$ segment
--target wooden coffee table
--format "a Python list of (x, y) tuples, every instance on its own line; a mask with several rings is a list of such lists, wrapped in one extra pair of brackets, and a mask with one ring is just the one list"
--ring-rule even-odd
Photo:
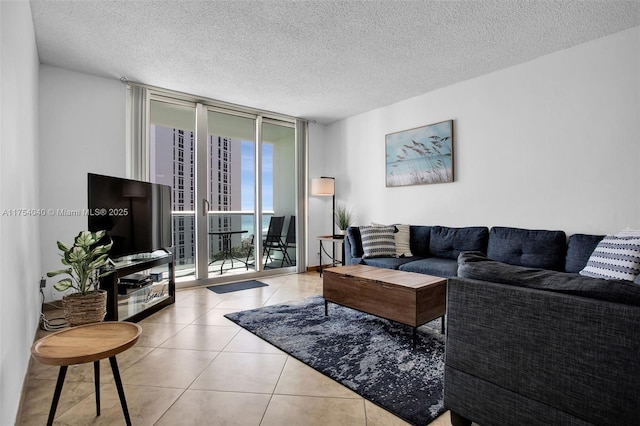
[(445, 329), (446, 297), (446, 278), (364, 265), (347, 265), (323, 270), (323, 296), (325, 300), (325, 315), (328, 315), (328, 302), (332, 302), (413, 327), (413, 347), (415, 348), (417, 335), (416, 328), (436, 318), (442, 317), (442, 334)]

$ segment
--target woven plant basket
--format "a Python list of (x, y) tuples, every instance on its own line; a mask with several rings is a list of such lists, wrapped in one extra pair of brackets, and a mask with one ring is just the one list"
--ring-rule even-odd
[(106, 309), (107, 293), (104, 289), (90, 292), (85, 295), (77, 293), (64, 296), (62, 300), (65, 317), (70, 326), (74, 326), (91, 323), (102, 322), (106, 314)]

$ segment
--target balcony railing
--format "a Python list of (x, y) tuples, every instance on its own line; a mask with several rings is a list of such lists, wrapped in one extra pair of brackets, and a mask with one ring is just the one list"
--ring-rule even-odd
[[(208, 232), (235, 230), (246, 230), (246, 233), (236, 234), (231, 237), (231, 244), (234, 251), (238, 250), (238, 255), (242, 255), (243, 250), (247, 251), (248, 243), (253, 239), (255, 211), (207, 211)], [(195, 211), (172, 211), (173, 226), (174, 257), (177, 266), (194, 266), (196, 241), (195, 230)], [(217, 235), (208, 235), (209, 260), (214, 261), (221, 256), (222, 248), (222, 237)], [(266, 233), (273, 211), (263, 211), (261, 234)]]

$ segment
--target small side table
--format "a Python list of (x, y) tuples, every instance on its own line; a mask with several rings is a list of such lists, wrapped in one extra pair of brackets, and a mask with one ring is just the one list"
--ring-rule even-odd
[(131, 424), (121, 379), (115, 356), (131, 347), (137, 342), (142, 330), (139, 325), (128, 322), (103, 322), (84, 325), (62, 330), (44, 337), (35, 342), (31, 349), (32, 355), (39, 361), (45, 364), (60, 366), (57, 382), (47, 424), (52, 426), (68, 366), (78, 364), (93, 362), (94, 366), (97, 417), (100, 415), (99, 372), (99, 363), (101, 359), (109, 358), (120, 400), (127, 425)]
[[(336, 266), (338, 264), (342, 265), (345, 259), (344, 238), (336, 238), (331, 235), (327, 236), (318, 236), (319, 243), (320, 247), (319, 258), (320, 263), (319, 270), (320, 275), (322, 275), (323, 267), (322, 260), (323, 252), (330, 258), (332, 262), (332, 266)], [(342, 256), (340, 260), (337, 260), (335, 254), (335, 245), (337, 244), (341, 245)], [(326, 249), (322, 242), (331, 243), (332, 249), (332, 254), (327, 253)]]

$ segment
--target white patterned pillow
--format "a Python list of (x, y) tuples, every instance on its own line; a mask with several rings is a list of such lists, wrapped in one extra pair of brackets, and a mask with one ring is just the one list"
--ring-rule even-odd
[(360, 231), (363, 250), (363, 258), (388, 257), (395, 257), (396, 252), (394, 234), (395, 230), (395, 226), (361, 226)]
[(412, 257), (413, 255), (410, 248), (410, 225), (395, 225), (398, 231), (394, 235), (395, 242), (396, 246), (396, 257)]
[[(410, 248), (410, 225), (389, 225), (391, 226), (395, 226), (395, 231), (394, 236), (396, 251), (396, 257), (412, 257), (413, 255)], [(382, 224), (371, 222), (371, 225), (379, 227), (382, 226), (387, 226)]]
[(584, 269), (578, 274), (591, 277), (609, 279), (619, 279), (623, 280), (634, 281), (640, 273), (640, 237), (626, 237), (606, 236), (597, 246), (591, 255)]

